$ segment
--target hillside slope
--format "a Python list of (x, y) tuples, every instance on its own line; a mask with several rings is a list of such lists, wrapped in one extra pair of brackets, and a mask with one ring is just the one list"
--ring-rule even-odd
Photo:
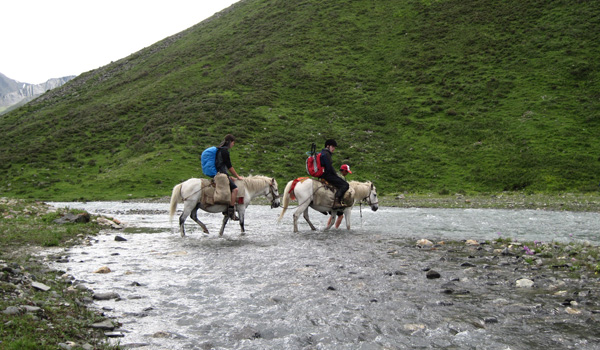
[(197, 25), (121, 60), (82, 75), (16, 111), (0, 117), (0, 191), (5, 195), (69, 199), (101, 199), (168, 195), (176, 182), (201, 175), (198, 157), (203, 148), (218, 143), (227, 132), (239, 137), (231, 156), (239, 173), (275, 176), (281, 184), (304, 174), (305, 153), (314, 141), (320, 148), (325, 138), (336, 138), (340, 147), (334, 157), (335, 164), (350, 163), (356, 180), (373, 180), (381, 192), (487, 192), (511, 190), (583, 192), (597, 190), (600, 167), (600, 84), (599, 79), (600, 1), (403, 0), (380, 2), (361, 0), (245, 0)]

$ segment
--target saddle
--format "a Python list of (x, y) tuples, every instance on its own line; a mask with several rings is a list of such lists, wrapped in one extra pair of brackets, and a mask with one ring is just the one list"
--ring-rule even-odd
[(212, 180), (206, 179), (202, 179), (202, 188), (201, 205), (204, 207), (208, 207), (214, 205), (221, 205), (230, 203), (231, 196), (231, 192), (229, 186), (229, 180), (226, 174), (219, 173)]
[[(335, 193), (337, 188), (332, 185), (324, 179), (319, 179), (320, 184), (316, 181), (313, 182), (313, 189), (314, 193), (313, 198), (313, 203), (318, 206), (333, 207), (335, 199)], [(355, 191), (350, 187), (345, 193), (343, 199), (343, 205), (348, 206), (352, 206), (354, 202)]]

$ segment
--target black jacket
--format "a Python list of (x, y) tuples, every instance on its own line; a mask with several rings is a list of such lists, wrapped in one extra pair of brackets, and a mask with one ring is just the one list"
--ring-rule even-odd
[(337, 175), (332, 162), (332, 153), (327, 149), (322, 149), (321, 154), (321, 165), (324, 167), (325, 171), (323, 176)]
[(230, 156), (228, 148), (224, 147), (219, 147), (216, 155), (215, 166), (218, 172), (226, 174), (228, 174), (228, 169), (232, 167)]

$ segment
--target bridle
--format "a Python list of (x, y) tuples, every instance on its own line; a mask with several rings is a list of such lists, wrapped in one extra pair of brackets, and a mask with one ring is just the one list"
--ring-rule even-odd
[(370, 199), (371, 195), (373, 191), (373, 184), (371, 184), (371, 185), (368, 196), (363, 199), (359, 204), (359, 210), (361, 219), (362, 217), (362, 203), (364, 202), (368, 204), (369, 206), (378, 205), (378, 200), (374, 204)]
[(278, 192), (278, 191), (275, 187), (275, 181), (273, 177), (269, 185), (269, 193), (272, 197), (271, 202), (271, 208), (275, 208), (275, 201), (280, 198)]
[(369, 206), (378, 205), (378, 198), (376, 202), (372, 202), (370, 198), (373, 191), (373, 186), (371, 183), (371, 185), (368, 196), (362, 200), (367, 203)]

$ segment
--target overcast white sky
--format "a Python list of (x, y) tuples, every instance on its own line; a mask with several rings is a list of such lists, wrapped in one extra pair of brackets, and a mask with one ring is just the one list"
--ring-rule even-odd
[(4, 0), (1, 6), (0, 35), (0, 72), (9, 78), (22, 82), (35, 84), (44, 82), (48, 79), (80, 74), (105, 65), (122, 58), (154, 43), (188, 28), (200, 22), (234, 3), (238, 0), (39, 0)]

